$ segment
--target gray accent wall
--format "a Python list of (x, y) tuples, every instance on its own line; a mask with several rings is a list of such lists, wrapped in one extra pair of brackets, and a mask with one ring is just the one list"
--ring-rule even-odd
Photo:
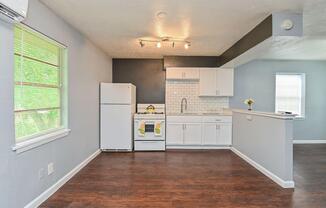
[(297, 72), (306, 74), (306, 107), (305, 105), (306, 117), (302, 120), (294, 120), (294, 140), (326, 140), (326, 130), (325, 126), (326, 120), (326, 82), (326, 61), (278, 61), (258, 60), (250, 62), (235, 69), (235, 80), (234, 97), (230, 98), (230, 107), (244, 109), (247, 107), (242, 102), (247, 98), (252, 97), (256, 102), (254, 105), (254, 110), (263, 111), (274, 112), (275, 108), (275, 76), (277, 72)]
[(163, 69), (163, 59), (113, 59), (113, 83), (133, 83), (136, 87), (136, 91), (137, 103), (165, 103), (165, 72)]
[(137, 88), (137, 103), (165, 103), (165, 82), (166, 78), (165, 73), (165, 67), (217, 67), (219, 58), (218, 56), (163, 56), (165, 58), (161, 59), (113, 59), (113, 83), (133, 83)]
[(220, 57), (218, 56), (165, 56), (163, 57), (164, 61), (164, 69), (166, 69), (168, 67), (216, 67), (220, 65)]
[[(96, 47), (87, 39), (57, 16), (37, 0), (30, 0), (29, 11), (28, 17), (25, 23), (68, 46), (68, 77), (69, 127), (72, 131), (68, 136), (20, 154), (16, 154), (12, 149), (15, 143), (14, 132), (13, 75), (13, 26), (0, 20), (0, 107), (0, 207), (9, 208), (20, 208), (26, 205), (55, 183), (92, 154), (99, 149), (99, 82), (111, 82), (112, 59), (105, 54)], [(47, 163), (54, 162), (55, 172), (48, 177), (46, 173)], [(39, 179), (38, 172), (42, 167), (45, 171), (44, 178)]]
[(222, 54), (221, 54), (219, 58), (220, 62), (220, 66), (222, 66), (232, 60), (254, 47), (265, 40), (269, 38), (273, 35), (273, 19), (272, 15), (269, 15), (269, 16), (255, 27), (238, 41), (228, 49)]

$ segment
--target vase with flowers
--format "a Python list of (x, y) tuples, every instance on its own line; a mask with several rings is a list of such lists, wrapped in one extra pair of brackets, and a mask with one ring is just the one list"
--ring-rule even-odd
[(244, 102), (244, 104), (248, 105), (248, 110), (251, 111), (252, 109), (252, 107), (255, 102), (252, 98), (248, 98), (250, 99), (246, 99)]

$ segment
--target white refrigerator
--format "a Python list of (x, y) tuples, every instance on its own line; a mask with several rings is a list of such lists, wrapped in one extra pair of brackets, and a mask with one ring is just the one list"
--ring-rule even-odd
[(100, 146), (101, 150), (106, 151), (132, 151), (133, 147), (133, 116), (136, 111), (136, 87), (132, 84), (105, 83), (101, 83), (100, 87)]

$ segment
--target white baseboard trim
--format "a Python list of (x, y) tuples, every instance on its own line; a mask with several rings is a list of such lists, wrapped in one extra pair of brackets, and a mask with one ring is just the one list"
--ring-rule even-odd
[(240, 152), (240, 151), (233, 147), (231, 147), (231, 151), (233, 152), (237, 155), (243, 159), (247, 162), (272, 180), (279, 185), (284, 188), (294, 188), (295, 186), (295, 185), (294, 181), (285, 181), (280, 178), (253, 160), (247, 156)]
[(56, 183), (46, 190), (36, 198), (24, 207), (27, 208), (36, 208), (42, 204), (45, 201), (52, 195), (62, 186), (67, 182), (84, 167), (97, 156), (101, 153), (101, 150), (98, 150), (95, 152), (78, 165), (63, 177), (59, 180)]
[(228, 146), (221, 146), (205, 145), (166, 145), (166, 149), (181, 149), (198, 150), (206, 150), (213, 149), (211, 150), (220, 149), (229, 149), (232, 147)]
[(326, 140), (293, 140), (293, 144), (326, 144)]

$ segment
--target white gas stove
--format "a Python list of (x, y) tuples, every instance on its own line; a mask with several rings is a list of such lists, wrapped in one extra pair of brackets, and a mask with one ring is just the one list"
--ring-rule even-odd
[(165, 151), (165, 104), (137, 104), (137, 112), (134, 116), (134, 151)]

